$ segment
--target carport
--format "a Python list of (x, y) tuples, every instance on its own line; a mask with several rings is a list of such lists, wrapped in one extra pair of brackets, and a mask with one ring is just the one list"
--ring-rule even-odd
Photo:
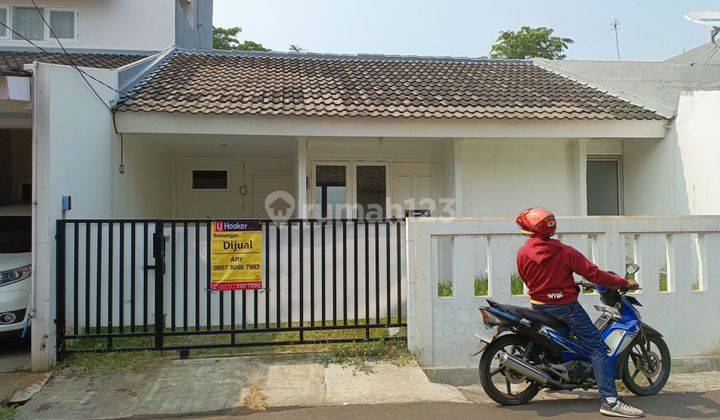
[(29, 368), (29, 346), (19, 341), (20, 335), (28, 339), (29, 332), (24, 328), (28, 324), (31, 285), (27, 268), (30, 264), (32, 181), (32, 108), (30, 100), (30, 78), (22, 75), (2, 75), (0, 79), (0, 291), (0, 331), (2, 343), (0, 353), (0, 371), (10, 371)]

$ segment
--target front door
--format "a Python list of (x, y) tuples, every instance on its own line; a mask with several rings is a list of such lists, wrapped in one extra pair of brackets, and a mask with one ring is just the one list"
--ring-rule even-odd
[(405, 214), (398, 214), (397, 205), (401, 206), (403, 210), (431, 210), (433, 215), (439, 214), (438, 179), (438, 171), (436, 162), (404, 162), (402, 163), (393, 163), (391, 168), (392, 180), (392, 200), (395, 208), (391, 217), (403, 217)]

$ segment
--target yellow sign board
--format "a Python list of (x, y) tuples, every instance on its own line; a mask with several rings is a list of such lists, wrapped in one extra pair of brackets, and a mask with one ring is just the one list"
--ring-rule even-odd
[(211, 244), (211, 289), (223, 291), (228, 290), (238, 290), (259, 289), (263, 288), (263, 236), (260, 222), (230, 221), (212, 221)]

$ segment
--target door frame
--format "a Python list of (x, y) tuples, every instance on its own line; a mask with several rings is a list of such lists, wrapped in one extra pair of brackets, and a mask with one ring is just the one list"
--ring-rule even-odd
[[(620, 216), (624, 215), (624, 181), (623, 174), (624, 170), (623, 165), (623, 155), (587, 155), (587, 162), (616, 162), (617, 166), (618, 210), (618, 215)], [(589, 194), (589, 190), (587, 187), (587, 174), (586, 176), (586, 194)]]

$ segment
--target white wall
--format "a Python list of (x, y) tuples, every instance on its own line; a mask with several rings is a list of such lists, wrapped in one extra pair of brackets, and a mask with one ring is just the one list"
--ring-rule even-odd
[(717, 134), (720, 127), (717, 116), (720, 111), (720, 91), (695, 91), (681, 93), (677, 116), (664, 140), (646, 142), (626, 141), (624, 145), (625, 165), (625, 187), (626, 197), (626, 213), (631, 214), (663, 215), (704, 214), (720, 214), (720, 185), (717, 181), (716, 169), (720, 163), (720, 144), (717, 140)]
[(112, 217), (119, 218), (169, 218), (173, 216), (173, 203), (174, 177), (172, 156), (153, 143), (130, 135), (124, 135), (123, 157), (124, 173), (119, 172), (121, 148), (120, 140), (113, 143), (113, 158), (107, 170), (112, 174), (113, 181), (112, 198)]
[[(69, 67), (38, 63), (35, 69), (33, 153), (33, 171), (34, 199), (37, 203), (33, 211), (34, 220), (33, 237), (33, 294), (32, 363), (33, 369), (46, 369), (55, 362), (54, 312), (55, 306), (55, 220), (62, 218), (61, 199), (62, 195), (72, 195), (73, 208), (66, 216), (76, 218), (102, 218), (111, 214), (111, 197), (112, 175), (107, 163), (112, 162), (112, 143), (118, 139), (113, 130), (111, 114), (87, 86), (75, 69)], [(87, 69), (86, 71), (110, 86), (117, 86), (117, 73), (107, 70)], [(115, 93), (93, 81), (94, 89), (107, 101), (115, 97)]]
[[(411, 351), (419, 351), (421, 365), (441, 368), (476, 367), (480, 355), (473, 356), (479, 349), (480, 341), (473, 336), (484, 329), (478, 308), (489, 298), (501, 303), (529, 306), (529, 298), (525, 295), (510, 295), (510, 276), (516, 272), (515, 252), (525, 239), (518, 234), (514, 219), (486, 219), (478, 218), (452, 219), (420, 219), (408, 221), (408, 344)], [(720, 318), (718, 278), (720, 271), (720, 217), (690, 216), (681, 218), (603, 217), (561, 217), (558, 224), (561, 239), (579, 250), (603, 268), (621, 273), (628, 256), (642, 267), (637, 278), (643, 289), (636, 295), (643, 305), (640, 309), (643, 320), (663, 334), (673, 357), (702, 355), (718, 352), (720, 329), (715, 322), (691, 322), (698, 319), (713, 320)], [(446, 280), (439, 276), (442, 263), (440, 249), (442, 240), (451, 245), (452, 259), (453, 297), (438, 296), (437, 283)], [(484, 244), (485, 268), (489, 275), (489, 296), (474, 296), (474, 281), (476, 274), (478, 244)], [(594, 319), (597, 313), (592, 307), (598, 300), (598, 295), (583, 294), (579, 300)], [(663, 265), (667, 271), (668, 291), (660, 291), (660, 269)], [(628, 253), (624, 239), (629, 231), (633, 245)], [(693, 290), (693, 284), (698, 284), (698, 290)]]
[(576, 176), (573, 169), (576, 161), (571, 140), (474, 140), (463, 140), (460, 167), (462, 171), (463, 183), (462, 197), (463, 203), (463, 216), (513, 216), (523, 209), (534, 206), (541, 206), (553, 209), (554, 213), (562, 215), (576, 214), (578, 197), (575, 191)]
[[(73, 9), (77, 11), (77, 40), (62, 41), (65, 48), (77, 48), (143, 51), (159, 51), (175, 43), (175, 0), (99, 0), (95, 1), (79, 0), (44, 0), (36, 2), (39, 7)], [(7, 39), (0, 41), (0, 46), (14, 46), (29, 47), (26, 41)], [(29, 0), (11, 0), (3, 4), (22, 6), (33, 5)], [(58, 47), (56, 40), (37, 42), (40, 47)]]
[(683, 92), (680, 97), (678, 112), (675, 124), (678, 145), (680, 150), (679, 158), (683, 166), (683, 178), (690, 214), (720, 214), (720, 184), (718, 174), (720, 166), (720, 112), (720, 91), (695, 91), (693, 92)]

